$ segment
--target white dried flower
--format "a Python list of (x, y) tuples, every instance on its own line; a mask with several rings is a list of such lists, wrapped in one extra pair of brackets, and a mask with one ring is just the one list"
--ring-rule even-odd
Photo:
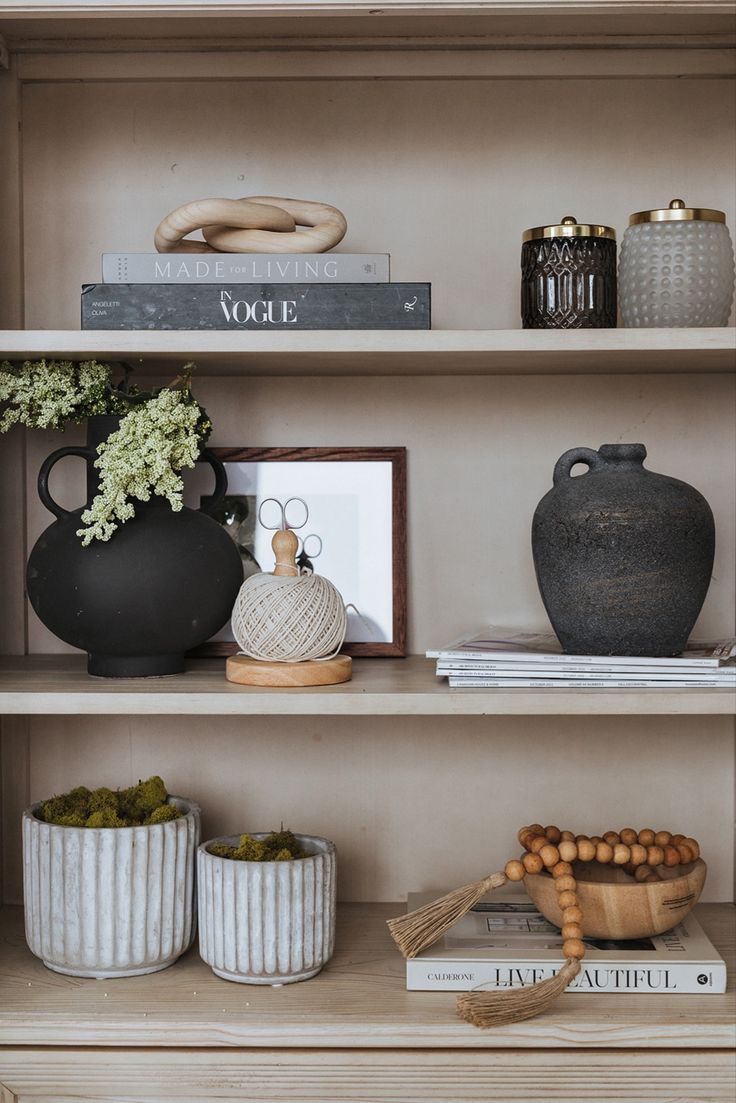
[(77, 531), (85, 547), (94, 539), (108, 541), (119, 525), (134, 516), (134, 507), (131, 500), (148, 501), (153, 495), (166, 498), (175, 512), (183, 508), (181, 469), (195, 466), (209, 422), (202, 425), (202, 411), (186, 390), (163, 389), (158, 395), (135, 407), (122, 419), (119, 429), (98, 447), (98, 459), (94, 462), (100, 473), (100, 491), (82, 517), (85, 527)]
[(27, 361), (18, 366), (5, 361), (0, 365), (0, 401), (5, 407), (0, 418), (0, 432), (5, 432), (18, 422), (29, 428), (60, 429), (68, 421), (80, 421), (89, 416), (109, 412), (110, 398), (110, 368), (96, 361), (74, 362), (43, 359), (35, 362)]

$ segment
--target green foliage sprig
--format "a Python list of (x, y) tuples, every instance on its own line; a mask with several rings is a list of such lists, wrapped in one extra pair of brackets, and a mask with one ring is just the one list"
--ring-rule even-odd
[(212, 423), (191, 394), (192, 363), (185, 366), (183, 374), (167, 387), (147, 392), (128, 387), (127, 379), (115, 386), (109, 366), (95, 361), (75, 362), (42, 359), (15, 364), (5, 361), (0, 366), (0, 433), (19, 423), (29, 428), (63, 429), (68, 422), (79, 422), (90, 416), (105, 414), (121, 415), (121, 425), (99, 447), (95, 467), (100, 471), (100, 492), (82, 515), (83, 527), (76, 531), (85, 547), (95, 540), (108, 541), (119, 525), (135, 516), (134, 501), (149, 501), (152, 496), (163, 496), (175, 512), (183, 509), (182, 469), (193, 467), (211, 432)]

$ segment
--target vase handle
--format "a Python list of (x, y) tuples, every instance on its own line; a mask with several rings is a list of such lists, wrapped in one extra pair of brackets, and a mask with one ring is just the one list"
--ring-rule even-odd
[(72, 512), (61, 507), (51, 496), (48, 485), (49, 477), (52, 469), (57, 462), (66, 456), (76, 456), (89, 460), (93, 460), (97, 454), (94, 450), (83, 447), (68, 446), (56, 450), (48, 456), (41, 466), (38, 477), (38, 492), (40, 500), (46, 508), (59, 519), (65, 519), (71, 516)]
[(200, 512), (211, 514), (220, 503), (226, 494), (228, 482), (226, 470), (222, 461), (209, 449), (204, 449), (199, 460), (209, 463), (215, 473), (215, 486), (212, 494), (203, 499), (204, 504), (200, 506)]
[(566, 451), (558, 460), (553, 471), (553, 482), (555, 486), (565, 479), (570, 477), (572, 467), (579, 463), (586, 464), (591, 472), (606, 465), (596, 450), (585, 447), (577, 447)]

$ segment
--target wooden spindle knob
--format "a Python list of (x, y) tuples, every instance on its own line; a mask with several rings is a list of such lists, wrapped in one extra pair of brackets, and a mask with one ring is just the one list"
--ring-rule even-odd
[(272, 547), (275, 559), (275, 564), (273, 574), (277, 576), (294, 576), (300, 574), (296, 564), (296, 555), (298, 547), (298, 538), (290, 528), (276, 531), (272, 539)]

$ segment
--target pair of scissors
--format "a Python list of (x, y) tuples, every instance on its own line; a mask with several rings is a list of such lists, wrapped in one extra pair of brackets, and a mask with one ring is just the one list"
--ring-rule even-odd
[[(299, 539), (299, 544), (296, 562), (300, 570), (306, 569), (312, 571), (314, 568), (312, 560), (316, 559), (322, 553), (323, 545), (321, 537), (316, 534), (309, 534)], [(311, 546), (317, 550), (310, 550), (309, 542), (313, 542)]]
[[(274, 498), (264, 499), (259, 506), (258, 515), (259, 522), (264, 528), (275, 531), (280, 530), (296, 530), (304, 528), (308, 522), (309, 514), (308, 506), (302, 498), (293, 497), (283, 502)], [(300, 570), (304, 569), (313, 570), (313, 559), (317, 558), (322, 552), (323, 546), (321, 538), (315, 534), (309, 534), (298, 538), (296, 563)], [(270, 503), (277, 507), (278, 513), (274, 510), (270, 510), (271, 517), (276, 523), (267, 523), (263, 518), (264, 506)], [(300, 523), (295, 523), (302, 515), (300, 510), (294, 519), (293, 503), (299, 503), (303, 508), (303, 518)], [(292, 506), (290, 519), (289, 512), (289, 506)]]
[[(260, 504), (258, 511), (258, 521), (265, 529), (277, 531), (290, 529), (294, 530), (302, 529), (307, 523), (309, 516), (309, 511), (306, 503), (302, 498), (292, 497), (285, 502), (272, 498), (264, 499)], [(280, 514), (280, 521), (275, 524), (269, 523), (263, 520), (264, 507), (272, 502), (277, 508)], [(302, 521), (298, 524), (289, 519), (289, 508), (293, 503), (299, 503), (303, 508), (304, 513)], [(272, 519), (275, 515), (275, 511), (271, 510)], [(290, 515), (295, 516), (293, 507)], [(298, 513), (297, 517), (302, 514)]]

